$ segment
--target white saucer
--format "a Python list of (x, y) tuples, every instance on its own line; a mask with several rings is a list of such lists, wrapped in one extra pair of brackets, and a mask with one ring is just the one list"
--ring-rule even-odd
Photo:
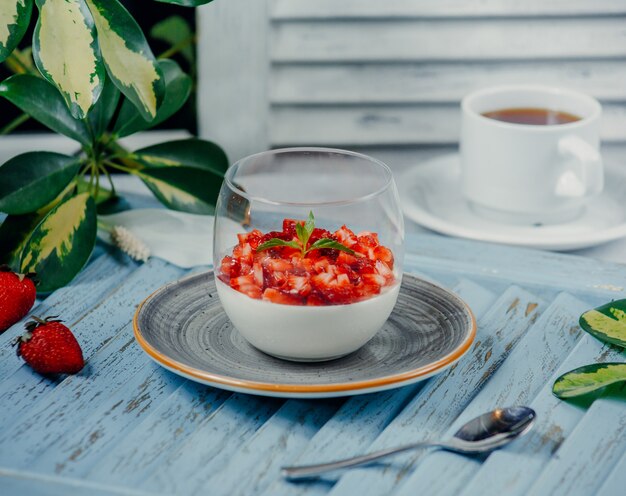
[(408, 218), (427, 228), (449, 235), (484, 241), (553, 250), (571, 250), (594, 246), (626, 236), (626, 167), (605, 169), (605, 189), (602, 194), (590, 200), (583, 214), (575, 220), (560, 224), (540, 226), (524, 226), (504, 224), (482, 217), (473, 210), (461, 194), (459, 154), (451, 154), (430, 160), (409, 170), (398, 178), (398, 182), (404, 212)]

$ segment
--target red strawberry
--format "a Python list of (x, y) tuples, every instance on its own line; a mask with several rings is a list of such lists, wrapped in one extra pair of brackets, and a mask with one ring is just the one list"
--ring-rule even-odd
[(31, 278), (32, 275), (17, 274), (13, 272), (5, 265), (0, 268), (0, 332), (4, 331), (24, 317), (33, 306), (36, 296), (36, 292), (35, 285)]
[(73, 374), (79, 372), (84, 367), (84, 362), (81, 348), (75, 337), (67, 327), (54, 317), (48, 317), (43, 320), (34, 316), (32, 321), (25, 325), (28, 332), (18, 339), (18, 345), (17, 354), (23, 358), (27, 364), (40, 374)]

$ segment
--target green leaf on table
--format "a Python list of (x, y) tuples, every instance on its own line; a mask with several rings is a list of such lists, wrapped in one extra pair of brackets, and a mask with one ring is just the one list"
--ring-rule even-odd
[(28, 152), (10, 159), (0, 167), (0, 212), (11, 214), (24, 214), (33, 212), (54, 200), (68, 185), (78, 173), (80, 166), (79, 160), (75, 157), (51, 152)]
[(49, 292), (64, 286), (71, 281), (87, 262), (95, 244), (97, 229), (96, 207), (93, 199), (86, 193), (82, 193), (65, 200), (50, 211), (37, 226), (28, 240), (23, 250), (20, 269), (23, 273), (36, 272), (40, 281), (38, 291)]
[(586, 331), (598, 339), (610, 343), (626, 348), (626, 299), (614, 301), (582, 314), (579, 321), (580, 326)]
[(146, 120), (154, 119), (163, 97), (165, 87), (162, 73), (140, 27), (124, 6), (116, 0), (85, 0), (92, 14), (97, 29), (99, 46), (109, 75), (118, 88), (137, 108)]
[(127, 136), (142, 130), (148, 129), (166, 120), (179, 110), (184, 104), (190, 95), (192, 84), (191, 78), (181, 70), (177, 63), (171, 60), (166, 59), (157, 62), (163, 74), (165, 83), (165, 92), (163, 100), (154, 119), (147, 121), (132, 103), (128, 100), (124, 101), (114, 127), (113, 132), (120, 137)]
[(104, 71), (96, 38), (93, 20), (84, 0), (35, 0), (40, 12), (33, 38), (33, 56), (38, 69), (45, 78), (57, 87), (64, 99), (73, 117), (80, 119), (84, 118), (100, 96), (104, 82)]
[(576, 397), (588, 394), (615, 383), (626, 381), (626, 363), (602, 363), (596, 364), (586, 365), (565, 373), (556, 380), (553, 386), (553, 393), (558, 397), (563, 399)]
[(49, 83), (43, 79), (32, 75), (20, 74), (9, 77), (0, 83), (0, 94), (27, 114), (54, 131), (60, 133), (86, 145), (91, 142), (89, 132), (83, 121), (74, 119), (70, 113), (60, 93)]
[(97, 102), (90, 112), (88, 117), (95, 136), (100, 137), (107, 129), (116, 110), (120, 96), (120, 92), (107, 74), (101, 95)]
[(221, 181), (228, 167), (228, 160), (226, 154), (217, 144), (203, 140), (193, 138), (166, 142), (140, 149), (131, 154), (131, 158), (140, 162), (149, 167), (191, 167), (205, 170), (216, 176), (216, 180)]
[(141, 169), (138, 175), (158, 199), (162, 203), (170, 209), (200, 214), (213, 214), (215, 205), (221, 185), (221, 179), (211, 171), (187, 166), (177, 167), (153, 167)]
[(157, 23), (151, 28), (150, 35), (153, 38), (158, 39), (170, 44), (172, 48), (176, 47), (180, 47), (180, 54), (192, 65), (195, 59), (194, 54), (194, 35), (188, 22), (180, 16), (175, 15), (167, 18)]
[(179, 5), (189, 7), (196, 7), (198, 6), (207, 4), (211, 2), (213, 0), (156, 0), (163, 3), (167, 3)]
[(23, 37), (29, 25), (32, 11), (33, 0), (4, 0), (0, 5), (0, 62), (4, 61), (12, 52), (17, 46)]

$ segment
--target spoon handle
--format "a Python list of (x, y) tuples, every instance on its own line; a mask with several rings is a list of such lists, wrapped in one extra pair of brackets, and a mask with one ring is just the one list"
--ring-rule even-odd
[(441, 443), (419, 442), (394, 448), (386, 449), (367, 454), (326, 463), (299, 466), (283, 467), (281, 470), (283, 477), (292, 480), (315, 477), (329, 471), (345, 468), (360, 466), (370, 463), (376, 460), (407, 451), (420, 448), (437, 447), (441, 447)]

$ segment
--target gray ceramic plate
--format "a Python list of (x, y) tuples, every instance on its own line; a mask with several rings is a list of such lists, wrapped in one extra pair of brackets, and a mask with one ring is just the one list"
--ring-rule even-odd
[(310, 398), (354, 395), (394, 388), (417, 382), (442, 371), (460, 359), (469, 348), (475, 336), (476, 326), (472, 312), (461, 299), (449, 291), (409, 274), (404, 274), (400, 294), (394, 310), (385, 325), (370, 342), (352, 354), (333, 361), (317, 363), (300, 363), (281, 360), (262, 353), (247, 343), (234, 328), (223, 311), (217, 295), (212, 271), (168, 284), (155, 292), (139, 306), (134, 319), (135, 336), (142, 347), (156, 362), (175, 373), (196, 381), (227, 390), (270, 396)]

